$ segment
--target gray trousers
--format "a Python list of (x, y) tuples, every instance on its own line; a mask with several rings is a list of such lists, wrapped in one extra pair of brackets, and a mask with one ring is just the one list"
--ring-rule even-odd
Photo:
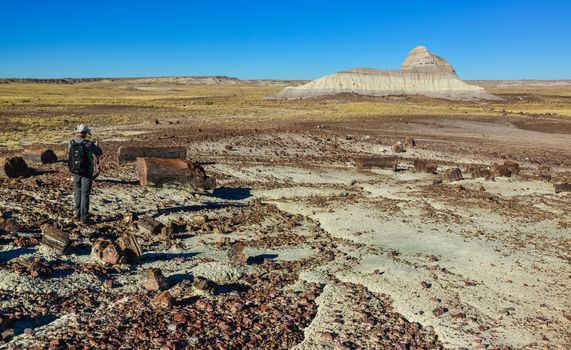
[(75, 201), (75, 214), (79, 214), (82, 221), (87, 220), (88, 217), (90, 200), (89, 198), (92, 186), (93, 177), (88, 177), (80, 176), (75, 174), (73, 175), (75, 186), (75, 193), (74, 197)]

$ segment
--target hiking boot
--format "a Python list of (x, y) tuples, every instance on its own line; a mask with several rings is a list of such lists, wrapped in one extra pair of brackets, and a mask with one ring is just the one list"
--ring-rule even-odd
[(91, 225), (95, 223), (95, 222), (91, 217), (87, 217), (89, 218), (81, 219), (81, 223), (85, 225)]

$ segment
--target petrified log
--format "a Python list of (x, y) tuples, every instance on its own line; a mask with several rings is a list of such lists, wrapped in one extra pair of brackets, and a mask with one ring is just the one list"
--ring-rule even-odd
[(554, 184), (554, 187), (555, 193), (566, 192), (571, 192), (571, 183), (561, 183), (559, 184)]
[(396, 170), (398, 163), (398, 156), (377, 156), (375, 157), (363, 157), (355, 158), (354, 161), (355, 166), (359, 168), (370, 168), (374, 167), (385, 168)]
[(229, 261), (234, 264), (245, 264), (247, 263), (247, 259), (245, 253), (244, 255), (244, 251), (245, 245), (241, 242), (236, 242), (232, 244), (227, 252), (227, 256)]
[(32, 162), (46, 164), (55, 163), (59, 160), (53, 150), (47, 149), (28, 149), (23, 152), (22, 157), (24, 160)]
[(111, 241), (106, 239), (100, 238), (93, 244), (91, 253), (91, 257), (99, 259), (102, 263), (117, 264), (125, 263), (126, 259), (123, 252), (117, 244)]
[(133, 261), (137, 259), (142, 256), (142, 250), (138, 242), (136, 237), (127, 233), (119, 237), (116, 241), (117, 244), (121, 249), (126, 256), (128, 261)]
[(449, 181), (451, 182), (458, 181), (463, 179), (461, 170), (458, 168), (451, 168), (453, 169), (449, 169), (446, 171), (446, 175)]
[(43, 244), (61, 253), (64, 253), (68, 247), (70, 242), (69, 235), (58, 228), (54, 226), (47, 224), (41, 225), (42, 237), (42, 244)]
[(137, 157), (152, 157), (170, 159), (186, 159), (187, 155), (187, 151), (186, 147), (150, 147), (128, 146), (119, 146), (117, 153), (119, 163), (135, 161)]
[(159, 186), (175, 184), (178, 185), (187, 185), (196, 188), (208, 189), (209, 190), (214, 189), (216, 184), (215, 179), (208, 177), (205, 172), (204, 168), (197, 163), (184, 160), (174, 159), (150, 158), (143, 157), (137, 159), (137, 169), (141, 186)]
[(22, 157), (0, 157), (0, 178), (9, 178), (24, 177), (28, 176), (30, 171), (28, 166)]
[(436, 173), (437, 167), (438, 167), (436, 164), (423, 159), (415, 159), (414, 164), (415, 169), (417, 172), (421, 172), (432, 173), (432, 174)]
[(165, 226), (160, 222), (153, 219), (149, 217), (143, 217), (136, 221), (136, 223), (139, 230), (139, 231), (146, 235), (153, 236), (160, 235), (161, 231)]

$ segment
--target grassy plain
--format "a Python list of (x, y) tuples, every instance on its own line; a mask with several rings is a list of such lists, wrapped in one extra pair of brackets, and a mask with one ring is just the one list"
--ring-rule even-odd
[(341, 96), (308, 100), (278, 101), (266, 99), (282, 89), (284, 85), (246, 83), (235, 85), (184, 85), (157, 83), (145, 84), (120, 80), (70, 84), (53, 84), (19, 83), (0, 84), (0, 148), (18, 148), (26, 144), (59, 142), (68, 138), (70, 129), (78, 123), (86, 123), (97, 128), (110, 128), (116, 125), (134, 125), (152, 122), (156, 119), (162, 122), (174, 121), (184, 124), (238, 128), (255, 126), (260, 127), (276, 125), (276, 123), (334, 121), (357, 117), (414, 116), (499, 117), (517, 117), (528, 115), (545, 116), (558, 118), (571, 116), (571, 85), (553, 86), (487, 87), (488, 91), (502, 97), (502, 101), (485, 103), (438, 100), (420, 97), (408, 97), (370, 98), (351, 96)]

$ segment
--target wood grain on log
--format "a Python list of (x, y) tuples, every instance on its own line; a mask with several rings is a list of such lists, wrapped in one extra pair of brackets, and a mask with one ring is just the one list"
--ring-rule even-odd
[(43, 244), (61, 253), (64, 253), (68, 247), (70, 242), (69, 235), (63, 231), (56, 227), (48, 224), (43, 224), (41, 228), (43, 236), (42, 237), (42, 244)]
[(374, 156), (372, 157), (363, 157), (355, 158), (354, 161), (355, 166), (359, 168), (370, 168), (374, 167), (391, 169), (396, 170), (398, 163), (398, 156)]
[(187, 151), (186, 147), (150, 147), (128, 146), (119, 146), (117, 153), (119, 163), (136, 161), (136, 158), (141, 157), (152, 157), (168, 159), (186, 159), (187, 155)]
[(29, 175), (30, 171), (28, 166), (24, 159), (20, 157), (0, 157), (0, 178), (8, 178), (25, 177)]
[(47, 149), (28, 149), (23, 152), (22, 157), (24, 160), (39, 163), (46, 164), (55, 163), (59, 160), (53, 150)]
[(174, 159), (150, 158), (137, 158), (137, 169), (141, 186), (152, 186), (159, 187), (165, 185), (187, 185), (196, 188), (200, 188), (210, 190), (215, 188), (216, 183), (214, 179), (207, 176), (204, 169), (197, 163), (184, 160)]

